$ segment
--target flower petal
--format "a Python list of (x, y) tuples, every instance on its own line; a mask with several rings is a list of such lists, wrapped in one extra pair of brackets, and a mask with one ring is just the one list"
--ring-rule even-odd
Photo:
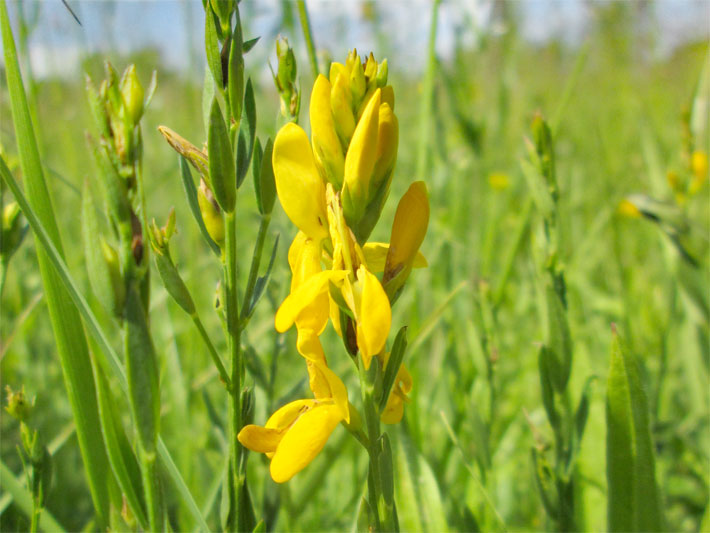
[(339, 190), (342, 186), (344, 167), (343, 149), (337, 136), (331, 108), (331, 84), (325, 76), (318, 75), (311, 94), (310, 107), (310, 118), (313, 152), (316, 164), (325, 180), (331, 183)]
[(361, 286), (360, 304), (357, 313), (357, 342), (366, 368), (369, 368), (371, 358), (381, 352), (385, 345), (391, 325), (391, 309), (388, 297), (378, 279), (362, 265), (357, 271), (358, 282)]
[(292, 122), (282, 127), (277, 135), (274, 143), (272, 160), (277, 192), (283, 208), (289, 218), (299, 229), (318, 242), (327, 236), (325, 201), (325, 186), (316, 168), (308, 138), (304, 130)]
[(278, 445), (284, 435), (284, 431), (274, 428), (267, 428), (255, 425), (247, 425), (242, 428), (237, 437), (240, 443), (245, 447), (255, 452), (262, 453), (268, 453), (276, 451)]
[(314, 406), (317, 401), (310, 399), (301, 399), (286, 404), (273, 413), (266, 423), (264, 427), (268, 429), (271, 428), (281, 431), (285, 430), (295, 422), (301, 414)]
[(400, 422), (403, 416), (404, 408), (404, 402), (401, 396), (393, 390), (389, 397), (386, 405), (380, 416), (381, 422), (387, 424), (396, 424)]
[(342, 414), (338, 406), (331, 404), (319, 404), (302, 414), (286, 433), (280, 442), (271, 462), (270, 471), (273, 480), (278, 483), (282, 483), (290, 479), (308, 465), (320, 452), (334, 429), (343, 418)]
[(297, 349), (300, 354), (309, 361), (325, 362), (325, 356), (317, 333), (311, 329), (298, 327)]
[(342, 381), (326, 364), (324, 359), (322, 362), (308, 361), (308, 370), (310, 378), (309, 385), (316, 399), (332, 399), (341, 411), (342, 416), (346, 423), (350, 422), (349, 405), (347, 390)]
[(326, 325), (329, 312), (329, 307), (327, 295), (328, 284), (331, 280), (335, 282), (339, 281), (346, 275), (346, 271), (323, 271), (311, 277), (302, 284), (284, 300), (276, 314), (275, 321), (275, 326), (278, 332), (285, 332), (292, 326), (294, 322), (299, 321), (299, 326), (303, 328), (321, 332)]
[(429, 219), (429, 206), (427, 189), (425, 183), (420, 180), (412, 184), (399, 202), (393, 224), (389, 250), (387, 256), (383, 278), (383, 285), (396, 276), (400, 271), (410, 269), (426, 233)]
[[(389, 250), (389, 243), (373, 242), (367, 242), (362, 249), (366, 262), (367, 268), (370, 272), (375, 273), (383, 272), (385, 267), (386, 257)], [(413, 268), (423, 268), (428, 266), (428, 262), (421, 252), (417, 252), (413, 264)]]

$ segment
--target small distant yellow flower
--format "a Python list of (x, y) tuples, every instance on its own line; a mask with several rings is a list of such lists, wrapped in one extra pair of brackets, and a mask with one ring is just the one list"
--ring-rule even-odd
[(490, 186), (495, 190), (503, 191), (509, 188), (510, 184), (510, 180), (509, 176), (505, 173), (501, 172), (492, 172), (488, 177), (488, 181)]
[(631, 218), (640, 218), (642, 215), (640, 211), (636, 205), (627, 199), (623, 199), (620, 203), (617, 210), (620, 215), (625, 216)]
[(708, 175), (709, 166), (707, 153), (701, 150), (697, 150), (692, 154), (691, 161), (691, 166), (693, 174), (693, 178), (688, 191), (693, 194), (698, 192), (708, 180), (709, 174)]

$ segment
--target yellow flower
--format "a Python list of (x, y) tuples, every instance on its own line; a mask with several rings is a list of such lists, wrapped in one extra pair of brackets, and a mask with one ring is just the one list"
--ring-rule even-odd
[[(363, 253), (369, 270), (374, 273), (384, 272), (386, 259), (390, 247), (389, 243), (373, 242), (367, 242), (362, 248)], [(423, 268), (428, 267), (428, 262), (422, 253), (417, 251), (414, 260), (412, 264), (412, 268)]]
[(318, 243), (328, 236), (325, 200), (325, 186), (317, 169), (306, 132), (294, 123), (288, 123), (279, 131), (274, 142), (272, 160), (275, 180), (278, 196), (284, 210), (292, 222), (305, 234)]
[(313, 150), (316, 163), (324, 180), (333, 184), (337, 189), (341, 188), (343, 180), (344, 164), (343, 150), (335, 128), (331, 103), (331, 84), (325, 76), (319, 75), (314, 85), (311, 97), (310, 108), (310, 115)]
[(346, 278), (343, 284), (342, 294), (348, 306), (355, 316), (357, 343), (365, 368), (369, 368), (372, 357), (378, 355), (384, 348), (391, 325), (391, 309), (388, 297), (378, 279), (361, 264), (357, 272), (357, 280), (353, 282)]
[(382, 281), (390, 298), (393, 298), (406, 281), (416, 260), (419, 248), (426, 234), (429, 218), (429, 206), (427, 189), (424, 181), (413, 182), (400, 201), (395, 214), (389, 247), (385, 263), (384, 272)]
[(238, 433), (238, 440), (247, 448), (256, 452), (264, 453), (271, 458), (270, 473), (273, 480), (278, 483), (286, 482), (308, 465), (321, 451), (335, 427), (342, 421), (349, 422), (349, 406), (345, 387), (340, 379), (322, 362), (308, 361), (311, 387), (314, 393), (315, 399), (311, 400), (306, 399), (290, 402), (276, 411), (267, 421), (265, 426), (247, 425)]
[(691, 166), (693, 173), (693, 178), (690, 185), (689, 192), (693, 194), (697, 193), (708, 180), (708, 170), (709, 166), (707, 153), (701, 150), (696, 150), (691, 157)]

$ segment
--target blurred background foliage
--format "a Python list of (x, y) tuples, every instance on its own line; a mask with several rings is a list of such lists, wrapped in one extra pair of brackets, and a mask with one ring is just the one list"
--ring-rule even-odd
[[(665, 174), (684, 170), (682, 113), (692, 104), (708, 53), (708, 3), (671, 2), (678, 11), (690, 10), (706, 21), (705, 30), (663, 47), (666, 28), (655, 2), (577, 2), (585, 30), (574, 40), (551, 31), (544, 39), (532, 39), (524, 33), (531, 15), (523, 2), (486, 2), (486, 23), (475, 24), (464, 3), (443, 2), (455, 21), (437, 36), (450, 44), (446, 54), (437, 49), (429, 131), (423, 146), (418, 139), (425, 57), (399, 65), (389, 14), (408, 9), (408, 3), (354, 2), (339, 16), (312, 6), (315, 38), (322, 64), (336, 56), (319, 37), (319, 27), (342, 28), (363, 42), (338, 43), (336, 52), (356, 45), (360, 52), (388, 58), (400, 127), (399, 157), (390, 197), (373, 240), (387, 240), (396, 202), (413, 178), (427, 180), (432, 208), (430, 228), (422, 249), (431, 266), (415, 272), (395, 311), (394, 324), (409, 324), (407, 363), (415, 383), (402, 425), (388, 428), (400, 440), (398, 503), (403, 527), (435, 529), (444, 520), (450, 529), (519, 530), (549, 528), (535, 485), (529, 450), (549, 448), (553, 438), (544, 413), (537, 370), (537, 350), (544, 337), (544, 308), (536, 256), (541, 220), (527, 206), (530, 193), (519, 167), (534, 112), (541, 111), (550, 119), (555, 137), (560, 196), (561, 260), (565, 266), (574, 357), (570, 388), (575, 404), (589, 375), (598, 377), (592, 388), (589, 419), (579, 457), (581, 517), (586, 530), (606, 530), (605, 424), (604, 407), (612, 323), (616, 323), (640, 363), (650, 406), (658, 476), (669, 530), (697, 531), (709, 502), (710, 430), (708, 406), (710, 358), (707, 320), (683, 290), (677, 250), (656, 224), (618, 214), (619, 203), (631, 193), (643, 193), (668, 202), (676, 201)], [(100, 4), (101, 17), (81, 21), (101, 24), (109, 50), (80, 53), (80, 70), (99, 80), (107, 58), (119, 69), (134, 62), (145, 86), (153, 69), (158, 71), (158, 90), (143, 123), (148, 214), (161, 222), (174, 205), (179, 225), (172, 252), (215, 339), (219, 326), (211, 312), (219, 273), (190, 216), (179, 179), (177, 159), (156, 129), (163, 123), (200, 146), (205, 139), (201, 102), (204, 61), (200, 54), (201, 33), (191, 24), (171, 29), (194, 44), (182, 58), (186, 67), (170, 65), (160, 47), (126, 47), (116, 18), (118, 4)], [(0, 382), (37, 398), (33, 418), (54, 455), (54, 480), (47, 507), (67, 530), (81, 530), (91, 521), (92, 511), (45, 306), (32, 243), (28, 238), (11, 262), (0, 311)], [(194, 494), (208, 499), (226, 459), (220, 384), (192, 324), (155, 280), (152, 325), (162, 365), (163, 417), (162, 434)], [(70, 268), (89, 294), (79, 236), (80, 187), (94, 172), (84, 134), (91, 128), (82, 75), (33, 75), (29, 59), (45, 8), (74, 25), (69, 13), (39, 2), (11, 3), (27, 86)], [(286, 486), (272, 484), (262, 456), (250, 456), (250, 479), (261, 514), (273, 517), (267, 526), (280, 530), (343, 530), (351, 527), (364, 483), (365, 459), (345, 431), (338, 429), (314, 464)], [(272, 395), (257, 388), (256, 421), (307, 389), (295, 347), (295, 333), (275, 335), (272, 314), (287, 293), (290, 279), (285, 253), (294, 231), (278, 207), (269, 240), (282, 237), (266, 304), (259, 307), (246, 341), (252, 352), (250, 371), (277, 366)], [(245, 38), (263, 37), (245, 63), (257, 88), (258, 132), (263, 139), (277, 132), (279, 101), (265, 61), (275, 65), (274, 37), (287, 35), (297, 52), (303, 103), (308, 102), (312, 79), (293, 2), (272, 2), (271, 24), (265, 24), (255, 1), (242, 1)], [(692, 231), (700, 235), (703, 275), (707, 275), (710, 190), (707, 183), (683, 204)], [(15, 473), (21, 472), (18, 423), (3, 411), (0, 421), (2, 461)], [(4, 75), (0, 95), (0, 147), (16, 170), (16, 152)], [(328, 329), (323, 340), (332, 365), (348, 384), (357, 378), (335, 334)], [(25, 529), (28, 522), (4, 493), (0, 499), (0, 531)], [(238, 210), (242, 228), (257, 228), (253, 194), (240, 194)], [(430, 522), (407, 521), (412, 505), (428, 508)], [(174, 2), (160, 5), (189, 14), (195, 6)], [(421, 150), (426, 151), (424, 176), (415, 175)], [(428, 21), (430, 4), (415, 3), (421, 17)], [(141, 17), (140, 4), (119, 7)], [(421, 34), (411, 46), (420, 49), (427, 39)], [(104, 314), (105, 329), (118, 333)], [(309, 122), (304, 103), (300, 123)]]

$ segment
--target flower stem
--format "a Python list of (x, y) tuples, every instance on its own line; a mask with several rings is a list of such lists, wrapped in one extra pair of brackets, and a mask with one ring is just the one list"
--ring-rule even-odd
[[(387, 504), (383, 487), (383, 472), (381, 466), (381, 456), (383, 452), (380, 430), (380, 415), (377, 401), (378, 385), (381, 389), (381, 379), (377, 379), (380, 372), (380, 363), (378, 358), (373, 358), (369, 369), (365, 369), (362, 358), (359, 358), (359, 372), (367, 433), (368, 437), (367, 448), (369, 458), (368, 489), (370, 508), (372, 512), (372, 520), (369, 526), (371, 531), (398, 531), (394, 515), (393, 503)], [(388, 484), (392, 486), (392, 480), (388, 480)]]
[(228, 391), (231, 391), (232, 385), (230, 377), (219, 355), (203, 325), (197, 313), (191, 315), (194, 324), (198, 330), (206, 345), (220, 376), (220, 378), (224, 383)]
[(231, 370), (231, 383), (229, 409), (230, 429), (230, 453), (232, 490), (233, 502), (231, 519), (232, 523), (230, 529), (241, 530), (241, 517), (238, 511), (240, 504), (239, 500), (243, 493), (241, 486), (244, 478), (239, 474), (240, 460), (243, 450), (237, 436), (242, 427), (242, 417), (241, 394), (243, 378), (241, 354), (241, 329), (239, 321), (237, 282), (237, 238), (236, 217), (234, 212), (225, 214), (225, 252), (223, 258), (225, 281), (225, 305), (227, 328), (227, 340)]
[(248, 320), (247, 315), (249, 311), (259, 270), (266, 235), (270, 222), (271, 218), (270, 214), (261, 215), (261, 219), (253, 255), (248, 279), (240, 314), (240, 327), (245, 327)]
[(298, 0), (297, 4), (298, 8), (301, 25), (308, 51), (311, 67), (313, 71), (313, 79), (317, 78), (319, 74), (319, 70), (318, 65), (314, 42), (307, 10), (305, 3), (305, 0)]

